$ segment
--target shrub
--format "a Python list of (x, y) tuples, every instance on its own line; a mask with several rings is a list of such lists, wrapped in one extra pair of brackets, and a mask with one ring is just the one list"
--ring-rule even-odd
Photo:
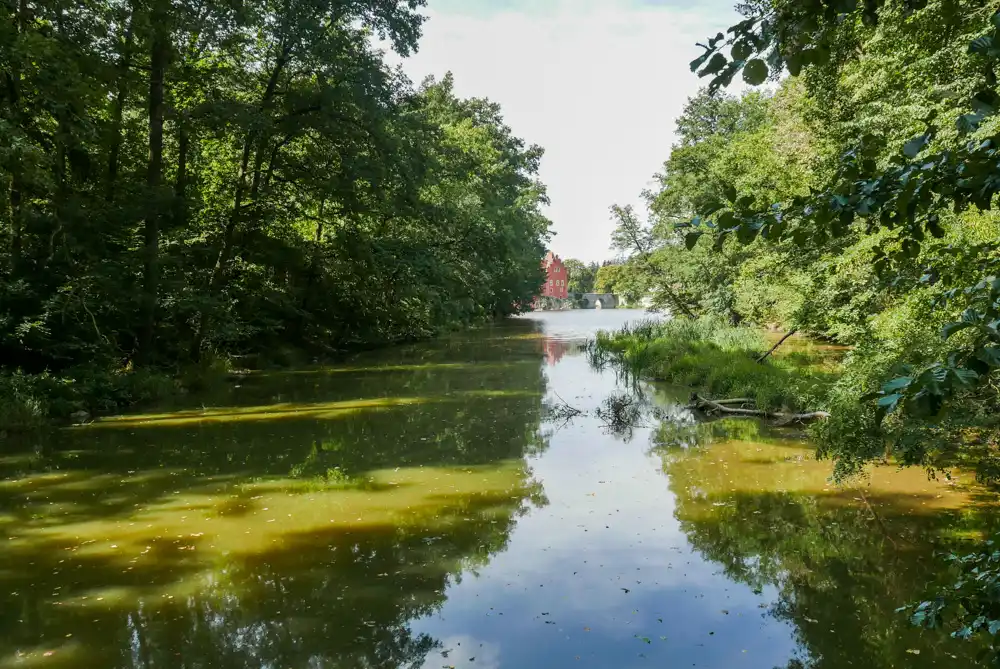
[(18, 371), (11, 374), (0, 375), (0, 433), (26, 431), (44, 427), (48, 420), (49, 408), (48, 402), (39, 388), (39, 377), (22, 374)]

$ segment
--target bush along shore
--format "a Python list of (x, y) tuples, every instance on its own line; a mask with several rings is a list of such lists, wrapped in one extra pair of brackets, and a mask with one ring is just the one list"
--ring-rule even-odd
[(845, 480), (860, 474), (873, 462), (921, 465), (931, 470), (958, 465), (973, 469), (982, 482), (995, 482), (1000, 471), (997, 459), (991, 455), (998, 425), (997, 417), (974, 411), (951, 414), (932, 428), (925, 423), (916, 426), (887, 412), (884, 403), (874, 402), (887, 369), (886, 353), (863, 347), (831, 346), (802, 336), (770, 338), (763, 328), (732, 324), (719, 317), (704, 316), (696, 319), (678, 319), (662, 322), (646, 321), (630, 325), (616, 332), (600, 332), (588, 351), (595, 364), (611, 364), (630, 376), (690, 388), (692, 392), (689, 408), (708, 416), (755, 416), (777, 425), (804, 425), (820, 456), (834, 461), (834, 479)]
[(730, 325), (721, 319), (703, 317), (696, 320), (646, 321), (630, 325), (616, 332), (600, 332), (591, 346), (591, 356), (597, 363), (610, 362), (632, 376), (692, 388), (691, 408), (711, 415), (744, 415), (770, 419), (780, 424), (801, 423), (829, 417), (827, 410), (829, 390), (837, 378), (836, 366), (830, 367), (823, 352), (800, 347), (781, 350), (770, 342), (763, 331), (752, 327)]

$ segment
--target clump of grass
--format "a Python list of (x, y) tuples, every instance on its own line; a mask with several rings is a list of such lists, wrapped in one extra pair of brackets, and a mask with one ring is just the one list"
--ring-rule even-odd
[(755, 361), (770, 347), (763, 333), (753, 327), (733, 326), (719, 319), (702, 318), (695, 320), (675, 320), (664, 322), (639, 322), (612, 333), (600, 332), (591, 348), (591, 359), (604, 359), (623, 369), (635, 378), (644, 378), (688, 387), (711, 398), (745, 397), (753, 399), (760, 410), (798, 412), (823, 408), (826, 387), (832, 382), (832, 372), (800, 368), (797, 359), (772, 358), (766, 365)]

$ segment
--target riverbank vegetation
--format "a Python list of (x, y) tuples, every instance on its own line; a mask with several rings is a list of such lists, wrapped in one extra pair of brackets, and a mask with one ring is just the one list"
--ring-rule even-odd
[[(995, 414), (1000, 405), (997, 387), (997, 323), (1000, 220), (990, 210), (994, 188), (981, 169), (996, 130), (992, 65), (997, 55), (981, 46), (995, 39), (992, 12), (977, 3), (883, 3), (874, 10), (829, 7), (838, 20), (817, 19), (816, 34), (797, 24), (805, 15), (788, 3), (774, 3), (766, 15), (750, 13), (746, 21), (710, 44), (707, 57), (693, 64), (712, 84), (690, 100), (677, 124), (678, 141), (647, 196), (653, 219), (645, 225), (629, 207), (614, 207), (616, 245), (631, 256), (624, 268), (655, 295), (656, 303), (677, 315), (707, 315), (754, 327), (769, 325), (850, 346), (841, 375), (824, 399), (833, 418), (816, 430), (822, 452), (836, 460), (838, 475), (849, 476), (888, 454), (901, 463), (932, 465), (976, 452), (977, 464), (989, 465), (997, 450)], [(778, 74), (789, 58), (797, 75), (735, 98), (719, 89), (742, 70), (752, 84), (764, 84), (759, 68)]]
[(0, 155), (0, 426), (29, 426), (76, 411), (100, 411), (175, 391), (178, 372), (224, 366), (232, 355), (261, 354), (291, 361), (419, 338), (526, 309), (541, 280), (539, 262), (550, 225), (540, 212), (546, 190), (536, 177), (542, 148), (527, 145), (506, 126), (496, 103), (456, 97), (450, 75), (413, 86), (375, 45), (377, 37), (403, 57), (418, 48), (424, 0), (284, 3), (127, 3), (103, 1), (73, 8), (47, 1), (6, 5), (0, 14), (0, 133), (4, 138)]
[[(774, 1), (740, 5), (746, 19), (708, 40), (690, 67), (710, 84), (689, 102), (677, 124), (678, 140), (647, 198), (653, 219), (645, 225), (631, 207), (612, 207), (617, 226), (613, 242), (630, 257), (623, 268), (677, 318), (711, 315), (737, 325), (795, 330), (852, 347), (823, 401), (832, 416), (814, 427), (820, 454), (832, 458), (842, 480), (884, 460), (929, 467), (959, 463), (975, 467), (983, 479), (996, 480), (1000, 455), (1000, 333), (1000, 218), (992, 211), (997, 191), (996, 164), (1000, 149), (1000, 98), (996, 69), (1000, 56), (1000, 15), (995, 4), (968, 0)], [(755, 89), (738, 97), (721, 92), (738, 76)], [(1000, 630), (989, 615), (968, 633)]]
[(597, 361), (613, 361), (616, 366), (627, 370), (633, 378), (645, 378), (689, 388), (702, 396), (714, 400), (744, 399), (737, 404), (764, 412), (799, 414), (821, 408), (833, 376), (829, 371), (808, 369), (809, 354), (803, 352), (787, 357), (780, 357), (765, 365), (757, 362), (771, 347), (763, 331), (747, 327), (733, 326), (718, 318), (704, 317), (697, 320), (650, 321), (629, 325), (616, 333), (599, 333), (591, 349), (591, 357)]

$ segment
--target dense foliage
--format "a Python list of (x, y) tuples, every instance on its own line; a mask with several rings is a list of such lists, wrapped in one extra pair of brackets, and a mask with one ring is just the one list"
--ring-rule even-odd
[(589, 293), (594, 292), (594, 286), (596, 275), (599, 269), (599, 265), (595, 262), (586, 263), (577, 259), (570, 258), (564, 261), (564, 265), (569, 276), (567, 287), (570, 294), (577, 293)]
[[(970, 457), (988, 474), (996, 454), (997, 365), (997, 312), (1000, 220), (990, 211), (996, 171), (981, 152), (993, 151), (995, 79), (992, 73), (996, 19), (990, 9), (977, 2), (817, 2), (807, 3), (757, 3), (743, 7), (748, 19), (709, 42), (705, 57), (691, 65), (714, 78), (708, 89), (691, 99), (677, 125), (677, 143), (648, 197), (654, 221), (636, 236), (619, 217), (619, 246), (633, 250), (633, 275), (644, 276), (665, 305), (678, 314), (677, 301), (692, 312), (810, 332), (854, 347), (842, 380), (827, 399), (834, 418), (817, 429), (821, 450), (836, 459), (841, 476), (889, 454), (906, 463), (930, 465)], [(783, 63), (795, 75), (772, 90), (731, 97), (718, 91), (741, 69), (749, 84), (763, 83), (760, 73), (779, 72)]]
[[(795, 329), (853, 346), (840, 379), (824, 400), (833, 417), (815, 427), (821, 454), (835, 458), (838, 476), (851, 476), (870, 462), (890, 458), (904, 464), (936, 465), (958, 462), (975, 464), (983, 478), (997, 478), (1000, 362), (1000, 219), (991, 211), (1000, 185), (997, 169), (1000, 96), (995, 66), (1000, 56), (1000, 16), (996, 3), (956, 0), (755, 0), (739, 6), (746, 19), (709, 40), (690, 68), (711, 81), (706, 91), (691, 100), (678, 124), (679, 140), (659, 177), (659, 188), (648, 195), (654, 221), (641, 229), (619, 216), (618, 239), (633, 252), (633, 274), (645, 277), (670, 308)], [(959, 608), (970, 615), (963, 633), (1000, 631), (991, 599), (965, 598)], [(751, 92), (736, 98), (720, 93), (739, 73), (752, 86), (778, 80), (785, 69), (792, 75), (769, 92)], [(962, 580), (957, 591), (986, 591)]]
[[(526, 308), (541, 279), (539, 264), (549, 224), (539, 211), (546, 193), (536, 177), (542, 149), (526, 145), (504, 125), (498, 106), (486, 100), (456, 98), (450, 76), (413, 87), (374, 45), (379, 37), (404, 56), (418, 47), (424, 0), (303, 0), (238, 3), (196, 0), (66, 2), (10, 0), (0, 10), (0, 356), (4, 370), (61, 377), (47, 386), (71, 386), (130, 368), (172, 367), (224, 354), (305, 350), (324, 353), (415, 338)], [(8, 417), (23, 420), (37, 414), (37, 376), (8, 376), (0, 385)]]

